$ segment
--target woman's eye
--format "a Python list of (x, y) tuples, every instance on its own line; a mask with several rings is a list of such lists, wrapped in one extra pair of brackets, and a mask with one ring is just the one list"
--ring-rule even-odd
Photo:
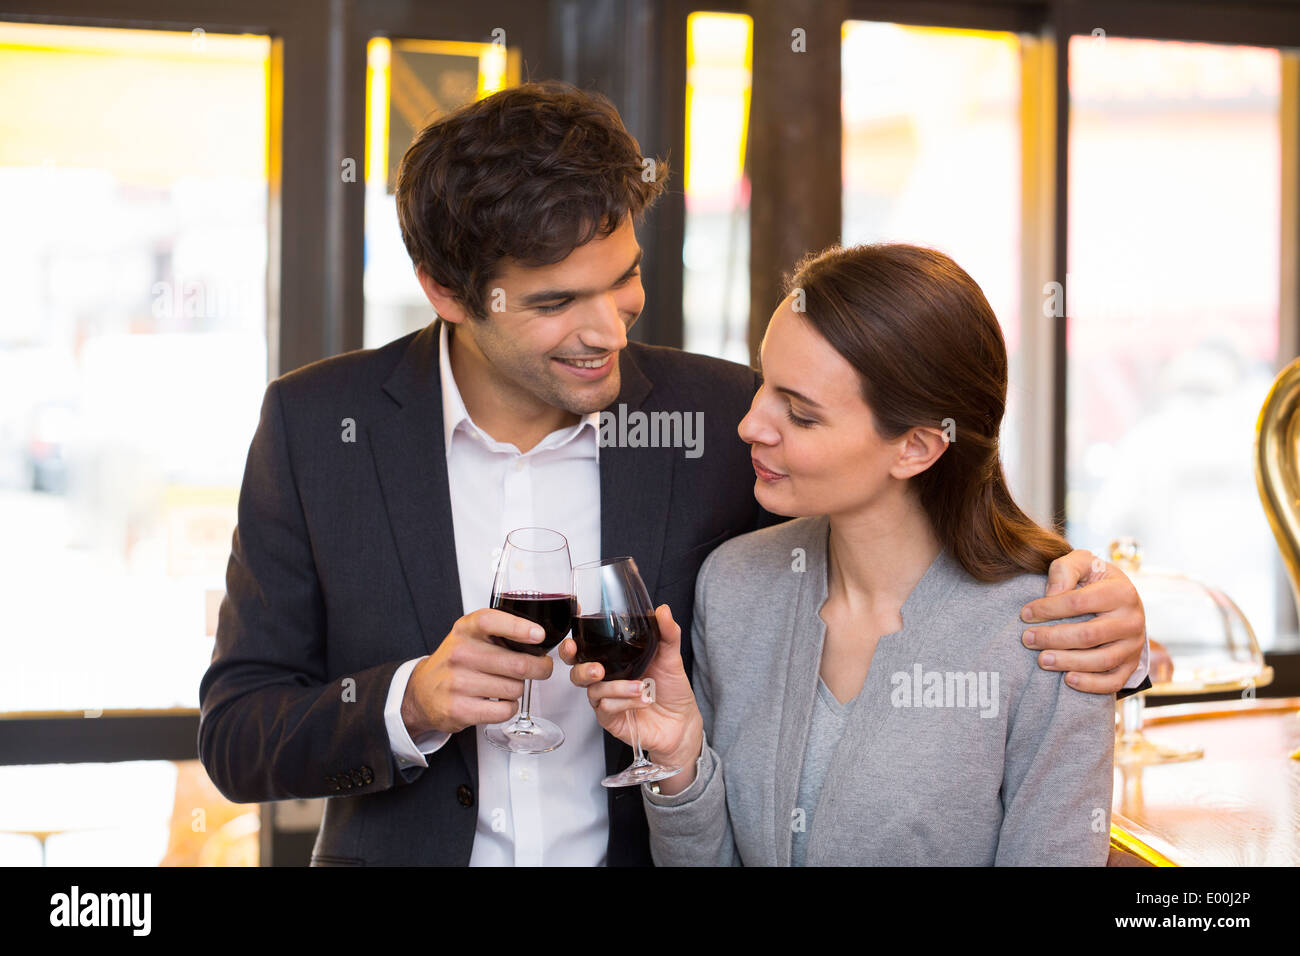
[(816, 423), (813, 420), (802, 418), (795, 415), (791, 409), (787, 409), (787, 417), (789, 421), (799, 427), (809, 427)]

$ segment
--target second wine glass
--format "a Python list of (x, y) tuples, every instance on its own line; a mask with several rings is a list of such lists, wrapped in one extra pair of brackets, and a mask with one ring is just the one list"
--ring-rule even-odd
[[(653, 606), (633, 558), (620, 557), (582, 564), (573, 569), (574, 614), (572, 628), (579, 663), (599, 662), (604, 668), (604, 680), (630, 680), (642, 677), (655, 655), (659, 642), (659, 632)], [(634, 710), (628, 710), (627, 715), (634, 751), (634, 763), (621, 772), (602, 779), (602, 785), (609, 788), (635, 785), (664, 779), (679, 773), (681, 768), (660, 765), (647, 759), (642, 750)]]

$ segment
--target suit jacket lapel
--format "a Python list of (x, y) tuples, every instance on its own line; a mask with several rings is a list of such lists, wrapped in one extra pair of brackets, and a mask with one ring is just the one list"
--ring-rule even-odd
[[(392, 531), (427, 651), (432, 653), (463, 612), (444, 446), (442, 397), (439, 370), (439, 321), (434, 321), (414, 338), (383, 388), (401, 407), (392, 415), (372, 424), (367, 431)], [(477, 762), (473, 727), (455, 735), (472, 780), (477, 787)]]
[[(633, 556), (648, 591), (653, 601), (660, 567), (671, 491), (674, 449), (620, 447), (617, 441), (599, 448), (601, 527), (601, 557)], [(635, 345), (629, 345), (619, 355), (621, 384), (620, 392), (614, 403), (606, 410), (617, 418), (622, 405), (628, 413), (643, 409), (653, 385), (636, 362), (634, 355)], [(607, 772), (614, 773), (626, 766), (628, 746), (606, 732), (604, 736)]]

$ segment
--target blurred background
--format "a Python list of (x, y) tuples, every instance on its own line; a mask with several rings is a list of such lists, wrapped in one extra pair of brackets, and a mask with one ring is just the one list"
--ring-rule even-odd
[(1295, 603), (1256, 491), (1251, 454), (1259, 408), (1276, 373), (1300, 353), (1300, 8), (1284, 2), (945, 2), (594, 0), (439, 2), (0, 1), (0, 865), (296, 865), (306, 861), (321, 809), (316, 800), (242, 807), (223, 800), (194, 758), (199, 680), (210, 658), (244, 462), (267, 381), (316, 358), (388, 342), (432, 320), (398, 232), (393, 191), (398, 161), (417, 129), (444, 112), (522, 80), (558, 78), (608, 94), (646, 153), (669, 159), (669, 191), (639, 229), (648, 302), (635, 337), (750, 364), (785, 271), (804, 253), (837, 242), (910, 241), (943, 249), (978, 281), (1001, 320), (1013, 367), (1003, 454), (1013, 493), (1033, 516), (1099, 555), (1120, 535), (1138, 538), (1147, 561), (1214, 583), (1240, 605), (1277, 675), (1267, 694), (1300, 694)]

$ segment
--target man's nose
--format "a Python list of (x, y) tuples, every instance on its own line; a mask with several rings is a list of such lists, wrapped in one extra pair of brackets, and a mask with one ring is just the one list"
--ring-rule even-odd
[(580, 338), (587, 347), (607, 351), (618, 351), (627, 345), (627, 326), (614, 294), (610, 293), (596, 298), (593, 302), (587, 326)]

